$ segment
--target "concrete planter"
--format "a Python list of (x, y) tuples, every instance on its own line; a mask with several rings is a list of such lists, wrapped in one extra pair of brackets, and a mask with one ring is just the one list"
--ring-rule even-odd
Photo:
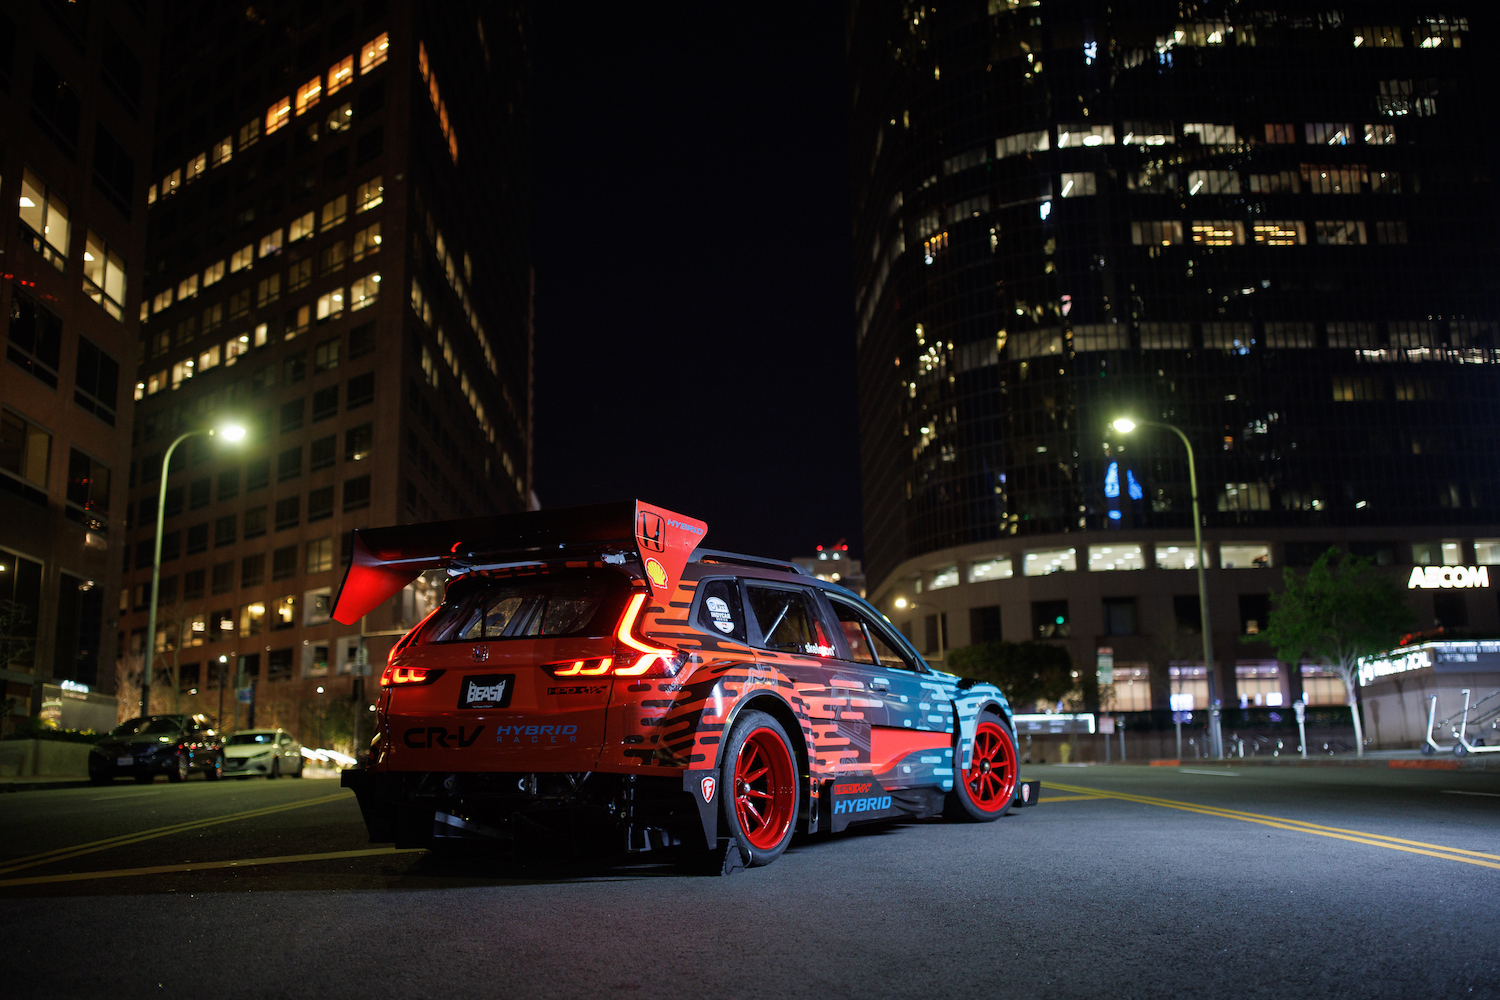
[(53, 740), (0, 740), (0, 777), (60, 776), (81, 776), (87, 774), (87, 759), (92, 746), (88, 744)]

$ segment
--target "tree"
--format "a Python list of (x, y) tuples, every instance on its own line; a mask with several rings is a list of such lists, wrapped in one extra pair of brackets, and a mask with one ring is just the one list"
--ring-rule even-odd
[(1357, 755), (1363, 753), (1362, 727), (1357, 704), (1357, 662), (1360, 657), (1381, 652), (1395, 646), (1402, 634), (1410, 630), (1416, 619), (1396, 582), (1377, 571), (1369, 559), (1345, 556), (1336, 548), (1330, 548), (1300, 577), (1288, 568), (1283, 572), (1284, 590), (1271, 598), (1272, 606), (1267, 627), (1254, 637), (1244, 637), (1241, 641), (1270, 643), (1280, 660), (1295, 664), (1307, 656), (1333, 669), (1344, 683), (1355, 730)]
[(1065, 648), (1037, 642), (1015, 643), (998, 640), (949, 651), (947, 665), (961, 675), (994, 684), (1003, 691), (1013, 706), (1030, 706), (1039, 700), (1055, 702), (1069, 693), (1078, 684), (1072, 674), (1071, 658)]

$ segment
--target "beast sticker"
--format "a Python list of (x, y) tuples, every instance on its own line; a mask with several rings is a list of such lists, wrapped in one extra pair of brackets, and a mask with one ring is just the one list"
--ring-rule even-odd
[(492, 709), (508, 707), (512, 697), (515, 675), (472, 675), (462, 678), (457, 708), (462, 709)]
[(716, 628), (725, 634), (732, 634), (736, 626), (726, 601), (718, 597), (708, 597), (705, 601), (705, 606)]

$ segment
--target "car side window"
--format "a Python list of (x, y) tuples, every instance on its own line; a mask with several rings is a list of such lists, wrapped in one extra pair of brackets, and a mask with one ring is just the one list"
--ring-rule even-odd
[(698, 625), (704, 630), (743, 642), (747, 641), (746, 624), (737, 580), (718, 579), (707, 581), (700, 586), (702, 595), (698, 617)]
[(859, 662), (878, 665), (887, 668), (917, 670), (917, 666), (892, 643), (881, 628), (859, 609), (838, 600), (832, 600), (853, 659)]
[(815, 598), (806, 590), (763, 586), (750, 583), (747, 587), (749, 604), (760, 631), (764, 649), (805, 653), (821, 656), (834, 656), (836, 652), (818, 614)]

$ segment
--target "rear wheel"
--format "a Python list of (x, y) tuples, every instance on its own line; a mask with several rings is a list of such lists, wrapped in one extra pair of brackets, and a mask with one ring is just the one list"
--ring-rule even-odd
[(731, 731), (721, 766), (722, 813), (747, 867), (769, 864), (783, 853), (793, 834), (798, 810), (798, 791), (796, 759), (785, 730), (774, 718), (762, 712), (750, 710), (741, 714)]
[(1012, 737), (997, 715), (985, 711), (977, 720), (969, 765), (962, 773), (946, 804), (945, 815), (951, 819), (985, 822), (999, 818), (1009, 811), (1015, 793), (1018, 776), (1017, 757)]

